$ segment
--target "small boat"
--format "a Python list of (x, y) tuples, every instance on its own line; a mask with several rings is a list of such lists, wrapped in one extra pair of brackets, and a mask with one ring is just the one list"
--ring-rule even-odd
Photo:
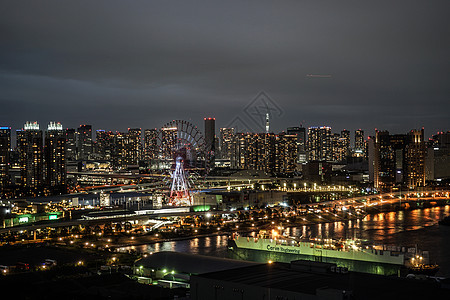
[(432, 276), (436, 274), (439, 270), (439, 266), (436, 264), (417, 264), (419, 265), (415, 265), (408, 268), (409, 273), (414, 274), (418, 274)]

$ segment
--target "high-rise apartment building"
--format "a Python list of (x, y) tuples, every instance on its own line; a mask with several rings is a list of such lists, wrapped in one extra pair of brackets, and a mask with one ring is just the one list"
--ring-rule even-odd
[(67, 175), (66, 168), (66, 135), (61, 124), (61, 123), (50, 122), (50, 123), (45, 134), (45, 145), (44, 150), (45, 160), (45, 180), (46, 184), (53, 192), (66, 193), (66, 179)]
[(264, 133), (257, 134), (253, 133), (239, 133), (235, 135), (236, 147), (235, 155), (237, 164), (236, 168), (266, 171), (268, 173), (289, 173), (295, 171), (296, 167), (297, 153), (297, 136), (283, 133), (278, 135), (271, 133), (268, 134)]
[(127, 138), (127, 133), (117, 132), (114, 135), (114, 140), (112, 148), (112, 158), (113, 166), (118, 169), (125, 168), (126, 168), (127, 164), (126, 156)]
[(389, 192), (396, 188), (403, 186), (413, 189), (425, 185), (425, 156), (426, 150), (423, 135), (423, 129), (421, 130), (413, 130), (408, 134), (401, 134), (391, 135), (386, 131), (376, 131), (374, 146), (373, 162), (369, 161), (369, 164), (373, 163), (373, 169), (374, 187), (381, 191), (385, 191)]
[(221, 158), (224, 159), (231, 160), (234, 155), (235, 149), (235, 128), (221, 128), (220, 131), (220, 142)]
[(167, 160), (176, 159), (173, 157), (173, 151), (171, 150), (175, 149), (178, 137), (178, 128), (176, 127), (164, 127), (162, 128), (161, 129), (161, 147), (160, 151), (161, 157), (163, 160)]
[(354, 142), (354, 155), (357, 157), (365, 157), (366, 155), (366, 148), (364, 136), (364, 131), (360, 129), (359, 129), (355, 131)]
[(442, 181), (443, 180), (450, 179), (450, 131), (445, 132), (439, 132), (431, 137), (433, 138), (428, 141), (428, 145), (426, 159), (426, 179), (431, 181), (436, 180)]
[(156, 159), (158, 156), (159, 149), (158, 142), (159, 131), (156, 129), (148, 129), (144, 130), (144, 159), (147, 160)]
[(391, 191), (395, 183), (395, 152), (392, 148), (390, 142), (390, 137), (388, 131), (376, 131), (374, 143), (374, 164), (374, 187), (382, 191)]
[(420, 130), (411, 130), (408, 134), (408, 138), (405, 152), (406, 166), (406, 183), (409, 189), (414, 189), (417, 187), (425, 186), (425, 166), (426, 148), (424, 138), (424, 130), (423, 128)]
[(125, 163), (128, 165), (138, 165), (140, 158), (141, 160), (142, 145), (141, 128), (128, 128), (127, 139), (126, 137), (125, 159)]
[(21, 178), (20, 180), (21, 186), (33, 193), (40, 187), (43, 186), (43, 136), (41, 131), (37, 122), (27, 122), (22, 130), (17, 130), (17, 147), (19, 155), (19, 161)]
[(80, 126), (77, 130), (77, 159), (84, 160), (88, 160), (93, 152), (92, 131), (92, 126), (90, 125), (80, 125)]
[[(107, 159), (107, 149), (110, 149), (110, 147), (108, 139), (108, 132), (104, 130), (100, 129), (96, 130), (96, 138), (95, 143), (94, 152), (96, 156), (102, 159)], [(110, 157), (110, 152), (109, 155)]]
[(308, 161), (331, 161), (333, 157), (332, 140), (332, 136), (331, 127), (324, 126), (320, 127), (310, 127), (308, 130)]
[(205, 146), (206, 160), (206, 164), (207, 168), (211, 169), (214, 168), (215, 162), (215, 154), (216, 156), (215, 149), (215, 118), (204, 118), (205, 136)]
[(290, 173), (295, 171), (296, 169), (298, 158), (298, 136), (290, 134), (280, 134), (275, 137), (276, 138), (275, 143), (276, 150), (275, 169), (275, 173)]
[(287, 130), (287, 134), (290, 135), (296, 135), (297, 139), (297, 151), (298, 155), (297, 160), (298, 163), (305, 163), (307, 159), (306, 150), (306, 130), (304, 127), (300, 126), (301, 127), (288, 127)]
[(71, 128), (67, 128), (66, 131), (66, 160), (69, 161), (73, 161), (77, 159), (77, 143), (76, 139), (77, 135), (75, 129)]
[(333, 133), (332, 136), (332, 160), (336, 162), (341, 162), (345, 160), (346, 156), (346, 142), (345, 138), (341, 137), (341, 135), (337, 133)]
[(1, 126), (0, 129), (0, 198), (4, 193), (9, 181), (9, 163), (11, 144), (11, 128), (9, 127)]
[(350, 131), (345, 129), (341, 131), (341, 135), (340, 136), (342, 140), (343, 156), (344, 156), (342, 160), (345, 160), (350, 154)]

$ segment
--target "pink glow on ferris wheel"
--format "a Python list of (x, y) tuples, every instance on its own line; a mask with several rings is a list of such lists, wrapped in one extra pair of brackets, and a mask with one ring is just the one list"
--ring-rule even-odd
[(172, 182), (170, 196), (170, 201), (171, 205), (191, 205), (191, 198), (189, 190), (189, 186), (185, 170), (184, 169), (184, 162), (182, 157), (176, 157), (176, 164), (175, 169), (172, 175)]

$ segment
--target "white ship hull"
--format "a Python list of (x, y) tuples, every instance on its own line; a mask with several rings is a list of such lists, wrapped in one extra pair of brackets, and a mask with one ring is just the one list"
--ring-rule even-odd
[(348, 247), (344, 249), (329, 249), (320, 244), (308, 242), (298, 242), (289, 240), (277, 239), (236, 236), (233, 240), (238, 248), (248, 249), (288, 254), (312, 256), (320, 260), (323, 258), (330, 258), (350, 260), (397, 265), (405, 265), (405, 254), (387, 250), (365, 249)]

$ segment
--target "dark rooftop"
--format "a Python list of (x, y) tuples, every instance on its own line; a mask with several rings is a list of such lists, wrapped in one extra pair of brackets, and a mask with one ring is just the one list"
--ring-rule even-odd
[[(262, 288), (282, 290), (310, 294), (316, 294), (317, 289), (328, 288), (346, 291), (352, 291), (356, 299), (430, 299), (431, 295), (435, 298), (449, 299), (450, 295), (450, 290), (441, 288), (439, 283), (432, 279), (422, 280), (393, 277), (353, 272), (343, 273), (300, 270), (287, 263), (274, 263), (270, 264), (262, 264), (198, 275), (194, 276), (209, 279), (235, 283), (241, 285), (257, 286)], [(327, 268), (324, 264), (322, 267)]]
[(259, 265), (259, 263), (250, 262), (230, 259), (208, 256), (183, 253), (177, 252), (164, 251), (155, 253), (139, 260), (135, 264), (138, 266), (144, 266), (145, 268), (164, 269), (172, 269), (178, 272), (193, 274), (199, 274), (219, 271), (250, 266)]

